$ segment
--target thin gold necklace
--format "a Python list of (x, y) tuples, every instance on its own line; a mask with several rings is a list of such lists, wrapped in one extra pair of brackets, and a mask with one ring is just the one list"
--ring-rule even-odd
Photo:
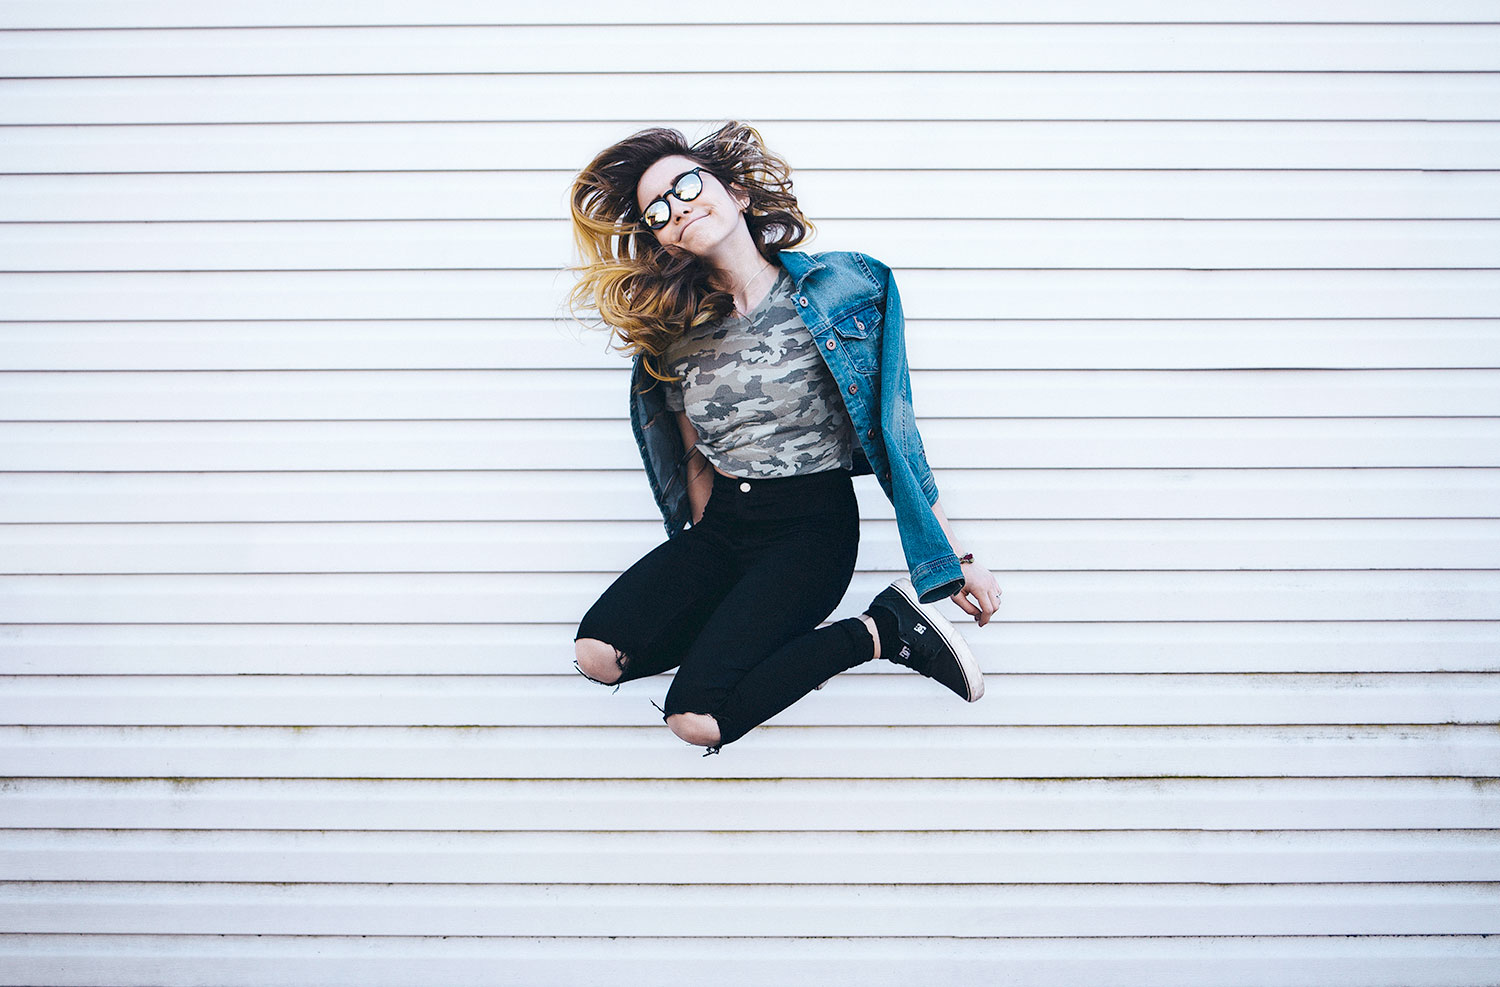
[[(737, 289), (731, 292), (732, 297), (746, 290), (767, 270), (774, 269), (770, 263), (763, 260), (764, 267), (759, 270), (747, 281)], [(743, 317), (748, 316), (749, 312), (740, 312), (736, 305), (736, 311)]]

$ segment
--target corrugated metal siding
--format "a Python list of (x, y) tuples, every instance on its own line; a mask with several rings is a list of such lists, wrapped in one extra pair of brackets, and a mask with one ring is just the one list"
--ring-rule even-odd
[[(861, 4), (567, 4), (10, 0), (0, 18), (0, 786), (0, 984), (637, 984), (685, 974), (755, 984), (1466, 985), (1500, 983), (1500, 733), (1500, 513), (1500, 4), (1470, 0)], [(972, 708), (895, 668), (862, 667), (710, 759), (666, 734), (650, 704), (667, 678), (602, 691), (571, 671), (571, 630), (589, 600), (661, 535), (623, 416), (624, 364), (559, 318), (569, 253), (563, 194), (570, 172), (602, 145), (650, 122), (699, 132), (725, 117), (751, 119), (792, 162), (822, 249), (862, 248), (897, 268), (907, 309), (916, 404), (949, 513), (1007, 589), (1001, 622), (970, 636), (991, 683)], [(889, 504), (860, 480), (865, 541), (846, 616), (902, 565)]]

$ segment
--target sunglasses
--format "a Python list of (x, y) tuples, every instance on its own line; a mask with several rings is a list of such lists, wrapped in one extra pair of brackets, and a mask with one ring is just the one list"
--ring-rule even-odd
[(671, 207), (667, 196), (676, 197), (680, 202), (687, 203), (697, 198), (703, 190), (702, 167), (695, 168), (678, 176), (674, 181), (671, 189), (650, 202), (642, 211), (642, 222), (649, 230), (657, 231), (665, 227), (671, 219)]

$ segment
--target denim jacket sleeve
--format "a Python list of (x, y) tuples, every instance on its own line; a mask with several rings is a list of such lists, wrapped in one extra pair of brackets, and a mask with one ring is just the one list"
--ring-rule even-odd
[(940, 497), (916, 423), (905, 344), (904, 315), (896, 282), (888, 267), (865, 255), (859, 255), (883, 284), (884, 303), (880, 355), (880, 423), (887, 451), (887, 473), (882, 483), (896, 510), (899, 531), (913, 584), (923, 602), (934, 602), (961, 591), (965, 580), (959, 562), (931, 507)]
[(675, 537), (688, 525), (691, 515), (685, 470), (685, 450), (675, 416), (666, 405), (664, 385), (647, 373), (638, 354), (634, 359), (630, 379), (630, 417), (632, 429), (645, 468), (650, 489), (661, 512), (668, 537)]

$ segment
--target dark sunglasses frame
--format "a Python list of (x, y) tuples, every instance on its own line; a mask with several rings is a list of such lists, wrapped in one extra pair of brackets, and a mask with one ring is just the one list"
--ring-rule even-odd
[[(657, 202), (666, 202), (669, 196), (677, 198), (681, 202), (687, 203), (694, 200), (702, 194), (703, 186), (702, 172), (706, 171), (701, 165), (682, 173), (673, 180), (671, 188), (666, 192), (652, 200), (641, 211), (641, 222), (648, 230), (655, 231), (661, 230), (670, 222), (671, 214), (670, 203), (668, 203), (667, 218), (658, 223), (653, 224), (646, 216)], [(685, 197), (678, 192), (678, 186), (688, 175), (696, 175), (698, 179), (698, 191), (689, 196)]]

